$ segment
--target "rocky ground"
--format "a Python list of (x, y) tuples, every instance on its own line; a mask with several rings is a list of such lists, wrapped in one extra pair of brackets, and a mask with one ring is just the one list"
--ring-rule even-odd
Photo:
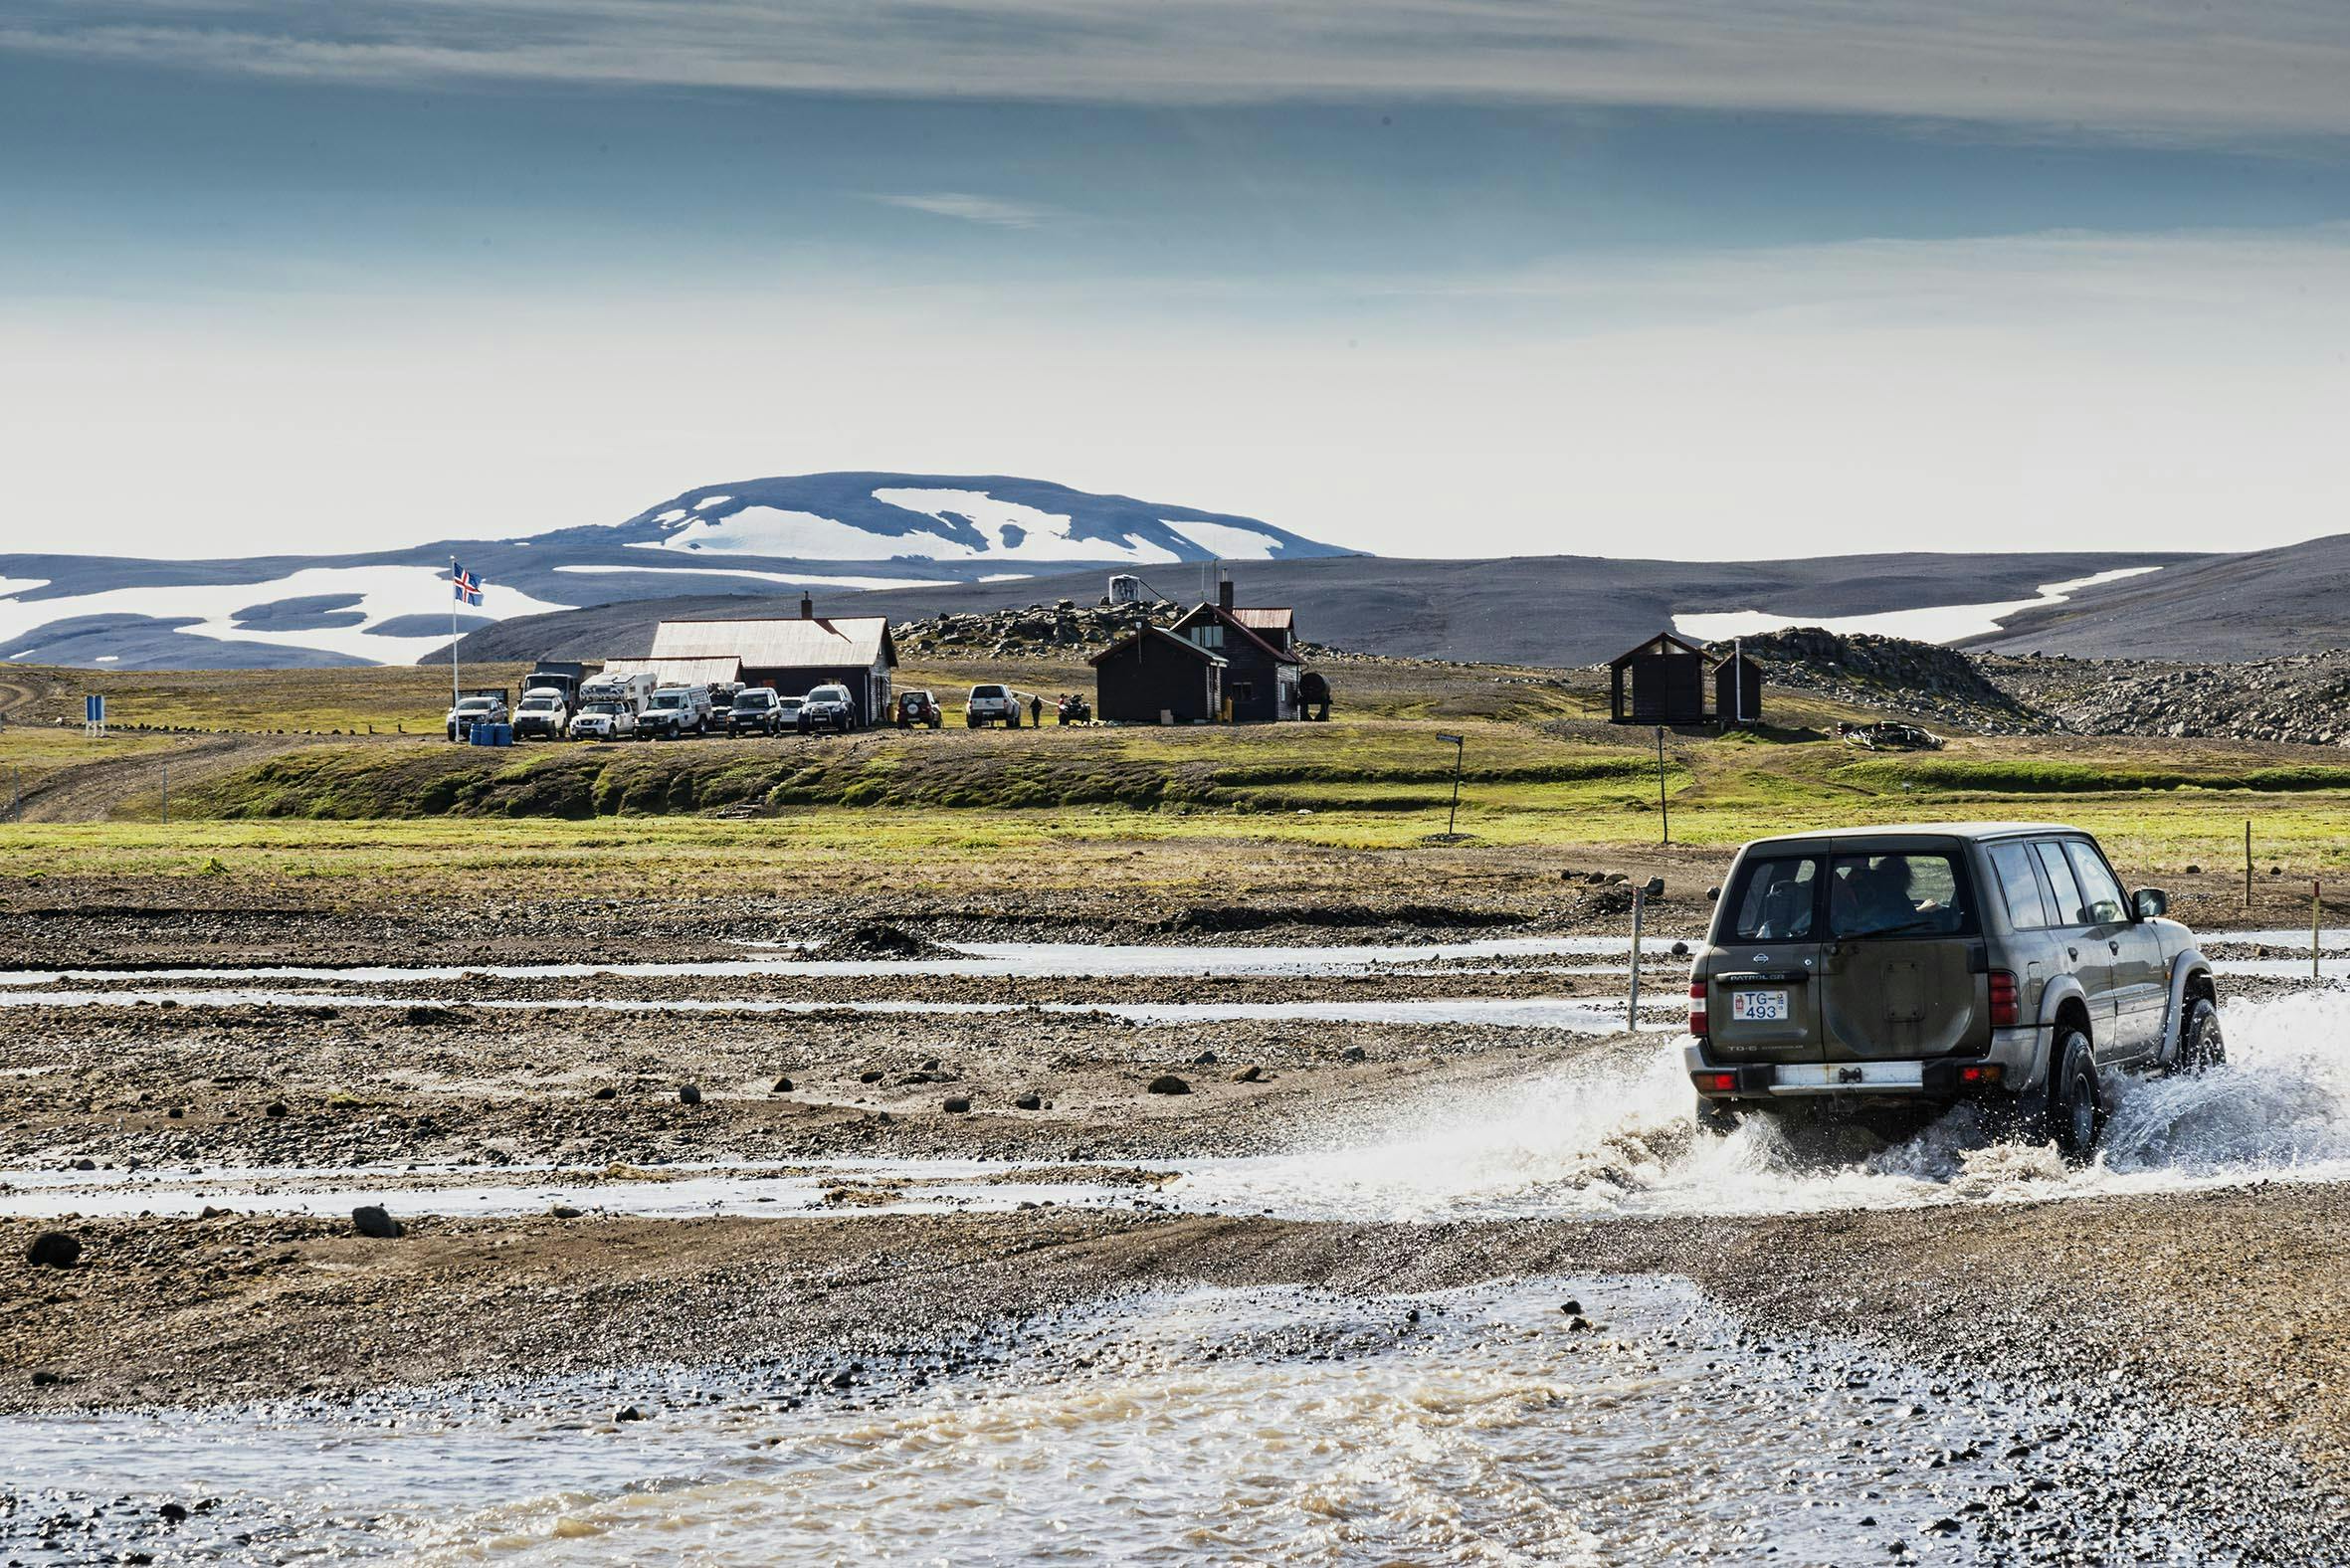
[(2235, 664), (2203, 664), (2124, 660), (1976, 656), (1985, 677), (2024, 703), (2080, 733), (2227, 739), (2331, 746), (2350, 744), (2350, 650), (2329, 650)]
[(1190, 607), (1166, 601), (1149, 601), (1132, 605), (1084, 604), (1062, 598), (1050, 605), (1036, 604), (1023, 609), (943, 614), (896, 623), (891, 633), (901, 655), (951, 658), (1068, 659), (1073, 653), (1099, 649), (1128, 633), (1140, 618), (1165, 627)]

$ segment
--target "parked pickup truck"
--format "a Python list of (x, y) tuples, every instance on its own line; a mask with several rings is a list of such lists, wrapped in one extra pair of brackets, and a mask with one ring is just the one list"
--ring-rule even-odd
[(701, 735), (709, 728), (712, 717), (709, 704), (709, 688), (705, 686), (671, 686), (657, 688), (640, 719), (640, 727), (654, 738), (678, 739), (685, 735)]
[(1970, 1099), (2077, 1161), (2089, 1157), (2109, 1111), (2105, 1070), (2198, 1074), (2226, 1060), (2213, 969), (2157, 887), (2126, 893), (2094, 838), (2078, 829), (2053, 824), (1935, 824), (1803, 833), (1748, 843), (1735, 861), (1690, 977), (1686, 1060), (1701, 1128), (1724, 1132), (1749, 1115), (1910, 1122)]
[(462, 693), (446, 715), (445, 724), (448, 740), (455, 741), (466, 739), (474, 724), (495, 724), (509, 722), (506, 691), (499, 688), (473, 690)]
[(573, 739), (604, 741), (639, 739), (640, 729), (637, 713), (627, 702), (605, 696), (589, 700), (571, 722), (570, 733)]
[(512, 719), (516, 738), (561, 739), (567, 734), (572, 709), (564, 692), (551, 686), (525, 690)]

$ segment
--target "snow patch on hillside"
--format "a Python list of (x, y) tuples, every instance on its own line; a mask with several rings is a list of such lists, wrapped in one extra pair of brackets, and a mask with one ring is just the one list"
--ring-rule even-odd
[(1219, 560), (1272, 560), (1279, 541), (1258, 530), (1230, 524), (1188, 519), (1161, 519), (1164, 525), (1211, 552)]
[(1061, 561), (1113, 559), (1138, 564), (1161, 564), (1179, 561), (1179, 554), (1157, 544), (1134, 541), (1073, 538), (1074, 520), (1071, 516), (997, 498), (982, 491), (944, 489), (885, 489), (873, 491), (876, 500), (944, 520), (951, 516), (963, 519), (990, 541), (985, 550), (956, 545), (957, 556)]
[(644, 566), (582, 563), (556, 565), (553, 570), (560, 573), (639, 576), (650, 575), (675, 575), (742, 578), (796, 586), (822, 586), (866, 590), (878, 590), (938, 585), (937, 580), (849, 575), (820, 575), (713, 566)]
[[(446, 569), (422, 565), (371, 566), (306, 568), (269, 582), (134, 587), (35, 599), (0, 597), (0, 649), (49, 624), (83, 617), (132, 616), (193, 622), (174, 629), (189, 638), (328, 651), (375, 662), (407, 664), (449, 641), (446, 632), (423, 636), (384, 636), (369, 629), (402, 616), (449, 614), (453, 598)], [(365, 620), (352, 626), (297, 631), (239, 626), (234, 618), (239, 611), (284, 600), (328, 595), (353, 597)], [(540, 601), (492, 582), (486, 588), (497, 616), (519, 616), (572, 608)]]
[(1951, 644), (1999, 632), (2005, 621), (2024, 611), (2062, 604), (2075, 592), (2160, 570), (2156, 565), (2118, 569), (2041, 587), (2040, 596), (2030, 600), (1923, 607), (1915, 609), (1857, 616), (1827, 618), (1762, 611), (1739, 611), (1675, 614), (1674, 629), (1680, 636), (1703, 642), (1717, 642), (1793, 628), (1815, 626), (1840, 635), (1878, 635), (1936, 644)]
[(817, 560), (875, 561), (900, 557), (949, 559), (969, 557), (974, 551), (944, 536), (919, 530), (904, 536), (885, 536), (809, 512), (753, 504), (721, 518), (694, 518), (660, 540), (632, 542), (634, 548)]

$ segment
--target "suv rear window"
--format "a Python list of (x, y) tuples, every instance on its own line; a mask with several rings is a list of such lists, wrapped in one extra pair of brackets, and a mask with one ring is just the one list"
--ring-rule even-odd
[(1874, 855), (1835, 856), (1829, 872), (1829, 933), (1840, 938), (1903, 934), (1946, 935), (1972, 933), (1976, 922), (1957, 862), (1945, 852), (1892, 852)]
[(1736, 942), (1804, 939), (1812, 935), (1816, 912), (1820, 861), (1815, 856), (1764, 860), (1749, 863), (1743, 870), (1743, 882), (1733, 901), (1734, 918), (1729, 935)]
[(975, 699), (991, 699), (1002, 698), (1006, 693), (1006, 688), (1000, 686), (977, 686), (972, 688), (971, 697)]

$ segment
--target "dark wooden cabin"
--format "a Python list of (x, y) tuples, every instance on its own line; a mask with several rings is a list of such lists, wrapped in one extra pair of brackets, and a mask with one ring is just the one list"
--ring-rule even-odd
[(1663, 633), (1610, 661), (1612, 722), (1671, 726), (1706, 722), (1706, 657), (1701, 649), (1669, 633)]
[(1301, 716), (1299, 689), (1301, 663), (1288, 648), (1294, 637), (1293, 615), (1288, 608), (1235, 608), (1232, 582), (1220, 583), (1218, 603), (1199, 605), (1176, 621), (1172, 632), (1225, 661), (1224, 691), (1232, 720), (1244, 722), (1294, 719)]
[(1739, 654), (1722, 659), (1712, 670), (1715, 721), (1725, 727), (1759, 722), (1762, 714), (1762, 669), (1755, 662)]
[(1210, 722), (1223, 717), (1225, 659), (1193, 641), (1153, 626), (1142, 626), (1088, 658), (1096, 674), (1095, 718), (1106, 722), (1159, 723), (1164, 715), (1177, 722)]

